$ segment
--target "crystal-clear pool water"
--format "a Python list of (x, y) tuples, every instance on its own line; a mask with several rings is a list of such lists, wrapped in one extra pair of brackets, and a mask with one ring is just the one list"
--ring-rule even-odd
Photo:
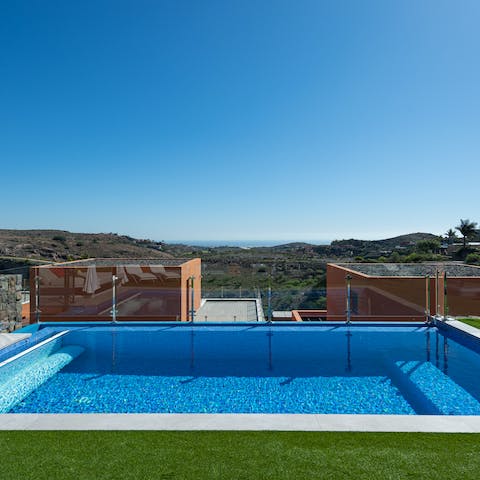
[(0, 412), (31, 413), (302, 413), (480, 415), (480, 385), (477, 380), (480, 369), (480, 356), (475, 349), (458, 343), (435, 328), (422, 326), (301, 326), (264, 326), (219, 326), (93, 327), (75, 330), (0, 368)]

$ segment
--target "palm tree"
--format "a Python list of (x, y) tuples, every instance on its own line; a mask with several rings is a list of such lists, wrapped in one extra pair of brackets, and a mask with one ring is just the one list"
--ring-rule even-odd
[(446, 238), (448, 244), (453, 244), (457, 238), (455, 230), (454, 231), (451, 227), (445, 234)]
[(469, 219), (461, 219), (460, 221), (460, 225), (459, 225), (454, 228), (460, 232), (463, 237), (463, 247), (466, 248), (467, 242), (467, 238), (471, 237), (475, 232), (476, 230), (477, 224), (476, 222), (472, 222), (471, 223)]

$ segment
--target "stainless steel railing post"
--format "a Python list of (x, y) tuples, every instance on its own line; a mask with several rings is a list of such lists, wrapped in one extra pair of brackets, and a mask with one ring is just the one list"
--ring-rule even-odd
[(426, 323), (430, 322), (431, 311), (430, 286), (430, 277), (431, 276), (427, 275), (425, 276), (426, 286), (425, 311), (426, 319)]
[(112, 320), (113, 323), (117, 323), (117, 309), (116, 286), (116, 282), (119, 278), (117, 276), (113, 274), (112, 277), (112, 308), (111, 312)]
[(448, 301), (447, 282), (447, 274), (448, 273), (444, 272), (444, 320), (446, 320), (448, 316), (449, 310), (448, 305)]
[(272, 315), (271, 300), (272, 294), (271, 287), (268, 287), (268, 298), (267, 317), (268, 322), (271, 323), (272, 321)]
[(38, 272), (37, 273), (35, 277), (35, 313), (36, 323), (40, 323), (40, 316), (41, 312), (39, 307), (40, 297), (40, 293), (39, 288), (40, 290), (40, 284)]
[(350, 275), (346, 275), (345, 279), (346, 281), (346, 323), (349, 324), (351, 323), (351, 281), (352, 277)]
[(190, 293), (191, 297), (191, 300), (190, 317), (192, 324), (194, 321), (195, 314), (194, 303), (195, 298), (194, 293), (194, 282), (195, 278), (196, 277), (192, 276), (190, 278), (191, 285), (190, 283), (191, 289)]

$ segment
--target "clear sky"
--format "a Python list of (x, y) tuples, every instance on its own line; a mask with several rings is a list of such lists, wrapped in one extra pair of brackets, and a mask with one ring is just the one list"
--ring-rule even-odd
[(59, 228), (74, 231), (113, 232), (157, 239), (290, 239), (381, 238), (414, 231), (444, 232), (464, 218), (480, 221), (479, 197), (480, 157), (480, 2), (476, 0), (327, 1), (315, 0), (183, 0), (42, 1), (0, 0), (0, 228)]

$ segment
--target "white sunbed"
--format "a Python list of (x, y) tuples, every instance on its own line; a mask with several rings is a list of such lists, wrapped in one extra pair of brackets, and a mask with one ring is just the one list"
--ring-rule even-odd
[(156, 280), (158, 279), (157, 276), (151, 273), (143, 271), (140, 265), (136, 265), (132, 266), (127, 266), (125, 269), (127, 274), (134, 277), (135, 280), (139, 282), (143, 281)]
[(180, 277), (180, 273), (176, 271), (170, 271), (172, 270), (167, 271), (163, 265), (156, 265), (154, 266), (150, 266), (150, 271), (159, 279), (164, 280), (175, 279), (179, 279)]

